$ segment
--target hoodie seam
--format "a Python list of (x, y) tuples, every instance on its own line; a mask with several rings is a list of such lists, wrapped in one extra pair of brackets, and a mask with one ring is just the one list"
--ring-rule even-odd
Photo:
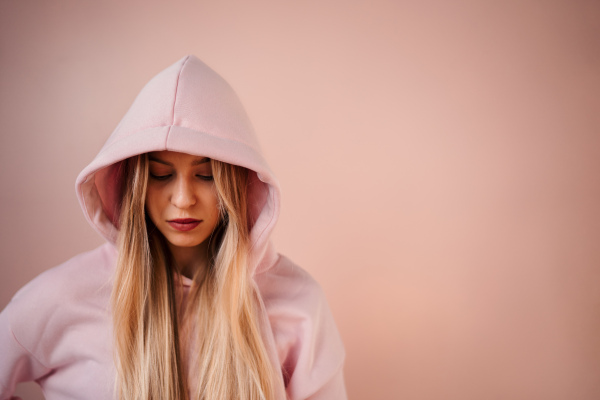
[[(202, 131), (195, 128), (192, 128), (181, 125), (171, 124), (164, 124), (162, 125), (156, 125), (143, 128), (130, 133), (124, 137), (126, 137), (134, 135), (144, 131), (159, 128), (163, 128), (168, 127), (167, 138), (172, 127), (187, 129), (204, 134), (214, 136), (207, 131)], [(259, 151), (249, 144), (243, 141), (233, 138), (219, 138), (223, 140), (226, 140), (241, 144), (251, 149), (256, 153), (259, 153)], [(120, 143), (122, 139), (120, 140), (116, 140), (111, 143), (101, 150), (100, 153), (103, 153), (110, 149), (114, 146)], [(165, 148), (167, 141), (165, 138)], [(87, 177), (92, 173), (86, 175), (86, 179)], [(94, 170), (93, 173), (97, 172), (97, 170)]]
[(16, 343), (25, 351), (31, 356), (31, 358), (44, 368), (45, 370), (49, 371), (52, 369), (45, 365), (28, 349), (19, 341), (11, 327), (9, 327), (12, 336)]
[(172, 127), (174, 125), (175, 117), (175, 110), (179, 85), (180, 78), (184, 67), (189, 59), (188, 55), (183, 62), (181, 67), (178, 73), (175, 87), (175, 91), (173, 104), (172, 111), (172, 121), (170, 125), (166, 135), (165, 138), (164, 148), (167, 149), (168, 138), (169, 138)]

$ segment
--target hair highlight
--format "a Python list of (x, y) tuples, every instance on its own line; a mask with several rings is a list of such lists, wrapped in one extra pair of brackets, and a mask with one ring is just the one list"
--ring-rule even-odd
[[(177, 309), (181, 301), (175, 290), (174, 267), (165, 239), (146, 216), (145, 203), (148, 175), (148, 155), (143, 154), (124, 160), (121, 164), (122, 199), (119, 219), (118, 256), (112, 295), (117, 395), (122, 399), (224, 400), (229, 399), (273, 400), (276, 373), (270, 361), (260, 332), (257, 294), (248, 270), (250, 239), (247, 201), (248, 169), (211, 159), (215, 187), (219, 200), (221, 219), (210, 239), (208, 268), (196, 271), (185, 309)], [(188, 382), (196, 384), (188, 395)]]

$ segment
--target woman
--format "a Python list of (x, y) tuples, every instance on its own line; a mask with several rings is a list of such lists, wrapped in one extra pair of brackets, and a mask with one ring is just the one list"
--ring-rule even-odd
[(0, 315), (0, 399), (9, 399), (18, 381), (35, 380), (41, 385), (47, 399), (346, 399), (342, 370), (345, 351), (320, 287), (308, 274), (272, 248), (269, 239), (279, 213), (279, 186), (262, 156), (254, 132), (237, 96), (223, 79), (194, 56), (187, 56), (151, 79), (95, 159), (78, 175), (77, 194), (87, 220), (108, 242), (96, 249), (80, 255), (42, 274), (21, 289)]

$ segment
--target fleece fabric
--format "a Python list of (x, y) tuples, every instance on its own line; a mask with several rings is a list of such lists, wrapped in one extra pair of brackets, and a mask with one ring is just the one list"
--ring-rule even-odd
[(113, 356), (110, 297), (117, 254), (116, 243), (119, 200), (117, 174), (118, 164), (128, 157), (147, 152), (167, 150), (208, 157), (249, 168), (251, 177), (248, 185), (251, 232), (251, 252), (249, 266), (258, 294), (263, 338), (273, 364), (280, 370), (277, 399), (346, 400), (342, 367), (345, 355), (341, 339), (321, 288), (311, 276), (284, 256), (277, 253), (270, 242), (270, 235), (277, 221), (280, 207), (280, 194), (278, 182), (262, 155), (255, 133), (246, 113), (234, 91), (219, 75), (194, 56), (186, 56), (154, 77), (143, 89), (96, 157), (79, 175), (76, 182), (76, 192), (85, 216), (92, 226), (106, 239), (106, 243), (93, 250), (76, 256), (66, 262), (43, 273), (22, 288), (0, 314), (0, 400), (10, 399), (18, 382), (33, 381), (39, 383), (47, 399), (101, 400), (114, 398), (115, 370)]

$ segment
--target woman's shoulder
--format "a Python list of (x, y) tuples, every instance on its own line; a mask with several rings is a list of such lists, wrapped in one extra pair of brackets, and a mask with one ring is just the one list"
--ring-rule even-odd
[(304, 294), (308, 295), (322, 293), (321, 285), (304, 269), (299, 266), (290, 259), (284, 255), (279, 254), (277, 260), (272, 267), (256, 276), (255, 279), (263, 297), (270, 297), (275, 296), (296, 297)]
[(28, 283), (18, 291), (0, 315), (0, 352), (6, 358), (4, 366), (0, 370), (0, 385), (10, 389), (13, 382), (8, 386), (1, 380), (14, 375), (9, 370), (20, 363), (31, 379), (35, 379), (61, 365), (70, 365), (77, 359), (92, 357), (97, 361), (106, 347), (110, 317), (109, 309), (111, 285), (110, 279), (116, 253), (111, 244), (105, 244), (93, 250), (78, 254), (65, 262), (42, 273)]
[(319, 398), (346, 399), (342, 370), (345, 357), (345, 351), (332, 314), (321, 286), (308, 272), (281, 254), (276, 263), (268, 270), (256, 277), (256, 281), (267, 314), (277, 353), (285, 379), (287, 393), (290, 398), (313, 398), (318, 392)]
[(78, 254), (65, 262), (42, 273), (21, 288), (14, 296), (3, 312), (7, 317), (11, 330), (17, 339), (27, 348), (35, 347), (37, 342), (55, 336), (60, 336), (66, 327), (75, 327), (79, 323), (96, 314), (103, 318), (108, 309), (111, 289), (111, 271), (113, 267), (116, 254), (113, 246), (107, 243), (95, 249)]
[(14, 296), (11, 303), (31, 302), (37, 306), (54, 305), (73, 296), (77, 296), (83, 293), (91, 294), (89, 290), (95, 290), (109, 283), (116, 256), (116, 251), (112, 245), (106, 243), (94, 249), (81, 253), (58, 265), (45, 271), (23, 286)]
[(327, 307), (327, 303), (325, 295), (321, 286), (306, 270), (299, 266), (290, 259), (284, 255), (279, 254), (277, 261), (271, 268), (257, 276), (255, 278), (262, 300), (269, 313), (286, 310), (286, 313), (293, 313), (298, 312), (310, 315), (316, 313), (321, 307)]

